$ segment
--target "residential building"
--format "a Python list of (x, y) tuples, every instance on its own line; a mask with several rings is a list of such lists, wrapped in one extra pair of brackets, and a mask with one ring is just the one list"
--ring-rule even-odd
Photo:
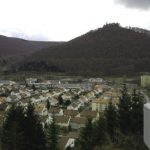
[(76, 110), (64, 110), (63, 115), (66, 116), (75, 117), (80, 113)]
[(63, 110), (58, 108), (59, 107), (50, 107), (50, 109), (48, 111), (48, 115), (51, 116), (55, 115), (56, 116), (62, 116), (63, 114)]
[(141, 77), (141, 86), (145, 88), (146, 87), (150, 87), (150, 75), (144, 75), (142, 76)]
[(55, 123), (61, 127), (63, 127), (68, 128), (69, 126), (71, 117), (67, 116), (57, 116), (55, 117), (56, 121), (57, 122)]
[(94, 111), (103, 112), (106, 108), (108, 106), (108, 102), (110, 101), (106, 100), (100, 99), (96, 99), (92, 101), (92, 111)]
[(71, 118), (70, 125), (72, 129), (76, 129), (77, 130), (81, 128), (85, 127), (86, 121), (87, 123), (87, 118), (83, 117), (73, 117), (75, 118)]
[(99, 117), (99, 112), (90, 110), (84, 110), (78, 114), (77, 117), (83, 117), (88, 119), (88, 118), (92, 119), (93, 122), (97, 120)]
[(67, 137), (61, 137), (59, 143), (59, 149), (62, 150), (66, 150), (67, 147), (72, 148), (74, 147), (75, 143), (75, 139)]

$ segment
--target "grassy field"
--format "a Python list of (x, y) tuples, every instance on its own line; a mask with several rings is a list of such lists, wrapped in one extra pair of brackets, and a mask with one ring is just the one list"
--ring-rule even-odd
[[(71, 79), (80, 80), (84, 78), (90, 78), (94, 76), (88, 76), (72, 75), (61, 72), (49, 72), (51, 73), (45, 72), (39, 72), (41, 73), (33, 72), (18, 72), (18, 73), (3, 75), (4, 74), (0, 74), (0, 79), (5, 80), (7, 80), (22, 81), (26, 78), (31, 78), (29, 77), (33, 78), (44, 79), (50, 80), (55, 79)], [(138, 76), (95, 76), (96, 79), (96, 77), (101, 78), (103, 78), (105, 80), (110, 81), (114, 83), (134, 83), (140, 85), (140, 76), (136, 75)]]
[(1, 79), (6, 80), (22, 81), (23, 80), (26, 78), (32, 78), (45, 79), (49, 79), (47, 80), (54, 79), (64, 79), (68, 78), (75, 79), (80, 79), (83, 77), (81, 76), (66, 75), (65, 73), (50, 73), (44, 72), (40, 73), (34, 72), (20, 72), (18, 73), (11, 74), (7, 75), (2, 75), (1, 73), (0, 77)]

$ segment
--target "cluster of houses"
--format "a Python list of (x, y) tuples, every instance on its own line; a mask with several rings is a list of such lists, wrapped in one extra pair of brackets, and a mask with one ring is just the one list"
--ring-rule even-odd
[[(73, 147), (76, 139), (79, 138), (79, 130), (84, 127), (86, 123), (88, 118), (91, 118), (94, 123), (104, 111), (110, 101), (110, 100), (116, 105), (118, 102), (120, 94), (120, 87), (114, 87), (107, 84), (103, 79), (99, 78), (84, 79), (82, 82), (75, 82), (68, 80), (69, 81), (59, 80), (60, 81), (55, 80), (51, 80), (39, 82), (36, 78), (29, 78), (23, 83), (18, 83), (11, 81), (4, 82), (0, 82), (0, 119), (3, 118), (1, 114), (9, 109), (12, 103), (17, 103), (23, 106), (27, 106), (29, 99), (34, 105), (36, 114), (38, 115), (44, 128), (52, 122), (53, 115), (55, 116), (56, 124), (67, 131), (71, 131), (65, 136), (61, 135), (60, 146), (64, 149), (69, 146)], [(49, 108), (48, 106), (49, 103)]]

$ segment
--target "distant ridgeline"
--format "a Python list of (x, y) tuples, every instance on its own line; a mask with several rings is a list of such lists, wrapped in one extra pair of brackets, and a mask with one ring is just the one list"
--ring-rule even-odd
[(136, 74), (142, 72), (150, 72), (150, 40), (149, 31), (143, 29), (130, 27), (126, 28), (121, 27), (118, 23), (114, 23), (110, 24), (106, 24), (101, 28), (91, 31), (85, 34), (70, 41), (43, 49), (36, 52), (25, 59), (18, 62), (9, 67), (9, 72), (16, 71), (31, 71), (44, 72), (42, 71), (51, 72), (65, 72), (63, 73), (86, 75), (86, 74), (93, 75), (131, 75)]

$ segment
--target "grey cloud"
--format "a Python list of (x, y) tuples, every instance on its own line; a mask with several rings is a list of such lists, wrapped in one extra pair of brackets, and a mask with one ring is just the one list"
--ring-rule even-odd
[(145, 10), (150, 9), (150, 0), (114, 0), (117, 2), (126, 6), (126, 7), (137, 8)]

